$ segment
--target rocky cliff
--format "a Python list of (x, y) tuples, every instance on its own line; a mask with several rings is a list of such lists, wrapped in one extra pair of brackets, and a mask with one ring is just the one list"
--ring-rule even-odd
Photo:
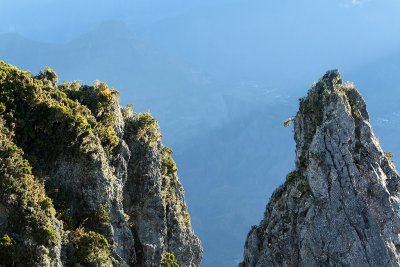
[(0, 265), (15, 266), (176, 266), (201, 266), (202, 247), (192, 228), (182, 186), (177, 175), (177, 168), (171, 156), (172, 151), (162, 144), (160, 130), (155, 119), (146, 113), (139, 114), (132, 111), (132, 107), (120, 107), (117, 91), (108, 87), (105, 83), (97, 82), (92, 86), (84, 86), (78, 82), (57, 84), (57, 76), (52, 70), (47, 68), (34, 78), (29, 73), (0, 61)]
[(369, 117), (364, 100), (356, 88), (351, 84), (343, 84), (338, 71), (329, 71), (310, 90), (305, 98), (300, 100), (300, 108), (294, 120), (294, 130), (296, 145), (296, 170), (288, 175), (285, 183), (274, 192), (266, 209), (264, 218), (259, 225), (252, 228), (245, 243), (244, 260), (240, 266), (358, 266), (400, 266), (399, 176), (392, 162), (390, 153), (385, 153), (381, 148), (371, 128)]

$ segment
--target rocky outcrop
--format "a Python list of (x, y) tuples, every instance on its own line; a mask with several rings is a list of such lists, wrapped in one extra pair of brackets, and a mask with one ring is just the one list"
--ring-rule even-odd
[(240, 266), (400, 266), (399, 176), (388, 153), (383, 152), (371, 128), (369, 117), (364, 100), (356, 88), (351, 84), (343, 84), (338, 71), (328, 71), (318, 83), (314, 84), (306, 97), (300, 100), (300, 108), (294, 120), (294, 129), (296, 145), (296, 170), (288, 175), (285, 183), (274, 192), (267, 206), (264, 217), (259, 226), (254, 226), (249, 233), (245, 244), (244, 259)]
[(175, 163), (171, 157), (172, 151), (162, 144), (160, 130), (156, 120), (147, 113), (136, 114), (128, 107), (122, 109), (119, 105), (118, 92), (97, 81), (94, 86), (83, 86), (76, 82), (57, 85), (57, 75), (47, 68), (36, 77), (0, 61), (0, 264), (19, 266), (155, 266), (174, 264), (182, 266), (200, 266), (202, 255), (201, 243), (193, 231)]
[(141, 266), (159, 266), (163, 252), (168, 251), (173, 253), (178, 261), (183, 266), (196, 266), (200, 264), (202, 255), (201, 245), (199, 240), (193, 233), (186, 204), (183, 197), (183, 188), (178, 178), (176, 165), (171, 156), (172, 151), (161, 144), (161, 137), (157, 123), (149, 114), (143, 114), (137, 117), (132, 114), (126, 117), (125, 136), (128, 149), (133, 152), (127, 166), (127, 179), (124, 189), (124, 205), (126, 209), (126, 213), (130, 216), (134, 231), (141, 242), (137, 247), (138, 256)]

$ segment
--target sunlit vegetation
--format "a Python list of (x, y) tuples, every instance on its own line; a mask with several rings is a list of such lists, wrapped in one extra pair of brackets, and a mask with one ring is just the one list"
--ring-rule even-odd
[[(33, 174), (50, 165), (61, 155), (69, 154), (89, 157), (102, 151), (111, 157), (120, 140), (115, 128), (118, 121), (122, 116), (118, 101), (118, 92), (102, 82), (96, 81), (93, 86), (84, 86), (77, 82), (57, 84), (58, 76), (54, 71), (47, 67), (36, 76), (32, 76), (29, 72), (20, 70), (13, 66), (0, 61), (0, 204), (13, 211), (7, 219), (13, 222), (5, 234), (0, 232), (0, 264), (22, 266), (20, 260), (33, 258), (40, 254), (64, 243), (71, 244), (78, 264), (104, 266), (110, 266), (110, 248), (107, 239), (99, 233), (81, 228), (76, 229), (76, 225), (68, 211), (71, 195), (59, 188), (46, 185), (47, 195), (44, 186), (44, 182)], [(99, 205), (96, 212), (98, 225), (108, 224), (110, 220), (109, 211), (106, 205)], [(64, 241), (63, 231), (72, 231)], [(36, 252), (26, 246), (36, 247)], [(30, 265), (29, 259), (22, 264)], [(133, 111), (128, 107), (127, 113)]]
[(164, 146), (162, 149), (162, 154), (161, 152), (162, 158), (162, 174), (165, 175), (172, 175), (177, 171), (177, 167), (175, 162), (172, 157), (172, 150), (168, 147)]
[(110, 248), (108, 242), (106, 238), (100, 234), (92, 231), (86, 231), (82, 228), (78, 228), (73, 232), (71, 234), (71, 240), (75, 250), (74, 252), (76, 261), (76, 263), (87, 265), (102, 266), (112, 266), (110, 259)]
[(163, 255), (162, 261), (161, 263), (161, 267), (179, 267), (179, 265), (176, 260), (174, 254), (167, 252), (166, 251)]

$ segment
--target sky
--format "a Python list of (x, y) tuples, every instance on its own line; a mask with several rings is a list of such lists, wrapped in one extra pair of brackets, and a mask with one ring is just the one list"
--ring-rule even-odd
[(105, 20), (116, 19), (125, 21), (135, 27), (140, 27), (168, 17), (180, 14), (190, 9), (210, 4), (211, 3), (216, 4), (223, 1), (216, 0), (214, 1), (180, 1), (174, 0), (170, 1), (156, 0), (144, 1), (146, 0), (135, 0), (131, 1), (119, 0), (110, 1), (104, 0), (93, 1), (93, 0), (84, 1), (74, 0), (70, 1), (56, 0), (39, 0), (35, 1), (23, 0), (2, 0), (2, 7), (0, 11), (2, 26), (0, 26), (0, 32), (17, 32), (34, 39), (55, 42), (70, 40), (78, 35), (90, 30), (100, 23)]
[[(152, 31), (160, 36), (161, 47), (175, 50), (167, 45), (178, 47), (182, 54), (191, 53), (187, 57), (191, 60), (197, 54), (205, 60), (210, 61), (207, 54), (215, 58), (215, 53), (232, 57), (232, 53), (242, 57), (241, 65), (260, 65), (260, 60), (271, 61), (276, 65), (281, 60), (285, 65), (293, 62), (300, 53), (306, 54), (313, 64), (323, 63), (340, 67), (347, 58), (346, 66), (351, 66), (381, 57), (385, 53), (389, 54), (399, 47), (400, 37), (397, 33), (400, 27), (400, 0), (304, 0), (300, 1), (286, 0), (216, 0), (190, 1), (174, 0), (168, 1), (158, 0), (108, 1), (102, 0), (98, 1), (88, 0), (84, 1), (40, 0), (33, 1), (23, 0), (2, 0), (2, 7), (0, 13), (0, 33), (11, 32), (42, 42), (61, 43), (70, 41), (82, 34), (94, 29), (103, 22), (109, 20), (119, 20), (125, 22), (136, 35)], [(188, 47), (179, 47), (179, 41), (185, 42), (186, 35), (193, 43), (182, 44)], [(153, 29), (165, 25), (164, 33)], [(182, 38), (172, 43), (168, 36)], [(215, 47), (206, 46), (205, 42), (211, 42)], [(205, 20), (211, 17), (209, 26)], [(200, 40), (196, 46), (194, 37)], [(262, 53), (272, 49), (274, 53)], [(202, 49), (200, 53), (195, 49)], [(237, 9), (238, 5), (244, 8)]]
[[(83, 1), (73, 0), (69, 1), (61, 0), (38, 0), (34, 1), (24, 0), (2, 0), (0, 32), (14, 31), (40, 39), (56, 41), (69, 39), (76, 35), (92, 28), (101, 21), (109, 19), (118, 19), (126, 21), (136, 27), (140, 27), (162, 19), (178, 15), (194, 9), (209, 6), (223, 5), (243, 2), (248, 5), (257, 4), (257, 0), (244, 1), (232, 0), (195, 0), (191, 1), (173, 0), (169, 1), (161, 0), (135, 0), (131, 1), (117, 0), (112, 1), (100, 0), (95, 1), (91, 0)], [(395, 23), (394, 17), (399, 7), (399, 0), (317, 0), (304, 0), (300, 1), (286, 0), (268, 0), (263, 2), (270, 6), (282, 6), (288, 9), (292, 6), (296, 7), (300, 13), (322, 4), (328, 8), (356, 9), (365, 10), (366, 14), (379, 25), (379, 21), (386, 23), (391, 20)]]

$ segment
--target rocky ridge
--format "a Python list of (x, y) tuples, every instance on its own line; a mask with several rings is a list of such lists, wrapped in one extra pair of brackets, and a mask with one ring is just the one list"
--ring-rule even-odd
[(172, 151), (162, 144), (160, 130), (156, 120), (147, 113), (134, 113), (131, 107), (120, 108), (117, 91), (98, 81), (92, 86), (85, 86), (77, 82), (57, 84), (57, 76), (49, 67), (36, 76), (0, 61), (0, 265), (13, 266), (181, 266), (200, 266), (202, 255), (201, 242), (194, 233), (185, 201), (183, 188), (178, 178), (176, 165), (171, 156)]
[(369, 117), (364, 100), (357, 89), (350, 83), (343, 84), (338, 71), (329, 71), (312, 87), (305, 98), (301, 99), (299, 111), (294, 119), (294, 132), (296, 144), (296, 170), (288, 175), (285, 183), (274, 192), (266, 208), (264, 217), (259, 226), (254, 226), (249, 233), (245, 244), (244, 257), (241, 267), (256, 266), (400, 266), (400, 221), (399, 176), (391, 159), (391, 154), (383, 151), (371, 128)]

